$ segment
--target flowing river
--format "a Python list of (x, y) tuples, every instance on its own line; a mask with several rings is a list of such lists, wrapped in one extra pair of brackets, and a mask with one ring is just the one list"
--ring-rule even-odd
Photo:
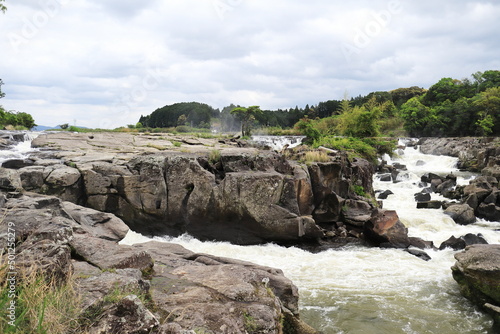
[[(203, 242), (185, 235), (177, 238), (154, 238), (158, 240), (177, 243), (193, 251), (240, 259), (268, 266), (280, 268), (299, 288), (301, 315), (306, 322), (326, 334), (350, 333), (357, 334), (396, 334), (401, 333), (416, 334), (433, 333), (446, 334), (469, 333), (491, 333), (492, 319), (478, 310), (459, 293), (458, 286), (452, 277), (450, 268), (454, 263), (454, 251), (448, 249), (441, 251), (426, 250), (432, 259), (426, 262), (402, 250), (371, 248), (353, 246), (338, 250), (330, 250), (315, 254), (293, 247), (287, 248), (272, 244), (256, 246), (238, 246), (223, 242)], [(489, 243), (500, 243), (500, 224), (479, 220), (476, 224), (468, 226), (458, 226), (439, 209), (417, 209), (413, 195), (421, 190), (417, 185), (421, 175), (427, 172), (442, 174), (452, 173), (459, 175), (459, 182), (467, 183), (471, 175), (459, 173), (455, 166), (457, 159), (449, 157), (424, 155), (413, 148), (406, 148), (394, 161), (407, 165), (408, 171), (400, 174), (400, 183), (382, 182), (375, 178), (374, 188), (393, 192), (384, 203), (385, 208), (397, 210), (400, 219), (409, 229), (409, 235), (433, 241), (437, 246), (452, 235), (457, 237), (470, 233), (481, 233)], [(131, 244), (150, 240), (131, 231), (122, 243)], [(432, 199), (441, 199), (434, 193)]]
[[(432, 259), (426, 262), (402, 250), (371, 248), (352, 246), (337, 250), (330, 250), (315, 254), (293, 247), (287, 248), (272, 244), (253, 246), (238, 246), (223, 242), (203, 242), (185, 235), (177, 238), (158, 237), (154, 240), (178, 243), (193, 251), (240, 259), (263, 265), (280, 268), (299, 288), (301, 315), (306, 322), (326, 334), (350, 333), (355, 334), (390, 334), (405, 333), (412, 334), (437, 333), (441, 334), (474, 333), (491, 333), (492, 320), (477, 309), (459, 294), (457, 283), (452, 278), (450, 267), (454, 264), (454, 251), (448, 249), (441, 251), (426, 250)], [(500, 243), (500, 223), (480, 220), (475, 225), (463, 226), (456, 225), (453, 220), (436, 209), (417, 209), (413, 194), (421, 190), (417, 185), (421, 175), (427, 172), (442, 174), (454, 173), (459, 176), (459, 182), (466, 183), (473, 175), (459, 173), (455, 167), (456, 158), (425, 155), (412, 148), (406, 148), (399, 157), (392, 160), (406, 165), (408, 170), (399, 175), (400, 183), (382, 182), (375, 177), (374, 188), (393, 192), (384, 203), (384, 208), (397, 210), (400, 219), (409, 229), (409, 235), (433, 241), (437, 246), (452, 235), (458, 237), (467, 233), (481, 233), (489, 243)], [(29, 151), (29, 147), (22, 143), (9, 152), (0, 150), (0, 163), (7, 159), (24, 157)], [(130, 231), (122, 243), (129, 244), (144, 242), (151, 239)], [(432, 199), (442, 199), (434, 193)]]

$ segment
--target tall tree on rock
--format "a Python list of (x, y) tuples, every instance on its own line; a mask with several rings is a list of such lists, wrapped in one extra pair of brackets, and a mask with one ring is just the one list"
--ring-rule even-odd
[(230, 113), (237, 116), (241, 121), (241, 130), (243, 138), (251, 135), (251, 130), (252, 124), (255, 119), (255, 115), (262, 114), (262, 111), (259, 106), (251, 106), (247, 108), (243, 107), (238, 107), (233, 109)]

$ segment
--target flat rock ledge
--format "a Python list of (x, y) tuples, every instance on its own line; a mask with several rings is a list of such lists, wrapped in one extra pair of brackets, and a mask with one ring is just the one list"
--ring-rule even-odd
[[(30, 193), (19, 195), (0, 193), (0, 215), (3, 219), (0, 225), (0, 249), (7, 250), (10, 231), (15, 230), (16, 246), (16, 271), (43, 273), (46, 279), (54, 279), (61, 284), (73, 280), (81, 300), (81, 333), (159, 333), (163, 334), (210, 333), (318, 333), (299, 318), (298, 291), (294, 284), (284, 276), (281, 270), (241, 261), (194, 253), (176, 244), (151, 242), (130, 246), (117, 244), (129, 230), (126, 224), (114, 215), (79, 206), (54, 197)], [(7, 251), (0, 256), (7, 257)]]
[(462, 252), (455, 254), (456, 262), (452, 269), (453, 277), (458, 283), (462, 294), (481, 308), (491, 314), (494, 318), (496, 330), (500, 330), (500, 245), (496, 244), (488, 245), (478, 245), (470, 245)]

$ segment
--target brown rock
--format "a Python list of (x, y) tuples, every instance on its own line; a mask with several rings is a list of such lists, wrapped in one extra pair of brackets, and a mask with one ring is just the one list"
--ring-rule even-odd
[(364, 232), (365, 237), (371, 242), (378, 246), (386, 246), (400, 248), (404, 248), (409, 246), (410, 242), (408, 238), (406, 227), (401, 222), (396, 212), (391, 210), (376, 209), (378, 210), (374, 210), (370, 220), (365, 223)]

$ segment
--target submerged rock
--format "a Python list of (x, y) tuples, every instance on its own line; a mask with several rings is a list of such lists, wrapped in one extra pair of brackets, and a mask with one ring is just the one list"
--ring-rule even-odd
[(439, 245), (439, 250), (442, 250), (446, 248), (451, 248), (454, 250), (461, 250), (466, 248), (466, 246), (477, 244), (488, 244), (488, 242), (484, 239), (482, 235), (480, 234), (475, 235), (475, 234), (469, 233), (458, 238), (452, 236), (448, 239), (442, 242), (440, 246)]

